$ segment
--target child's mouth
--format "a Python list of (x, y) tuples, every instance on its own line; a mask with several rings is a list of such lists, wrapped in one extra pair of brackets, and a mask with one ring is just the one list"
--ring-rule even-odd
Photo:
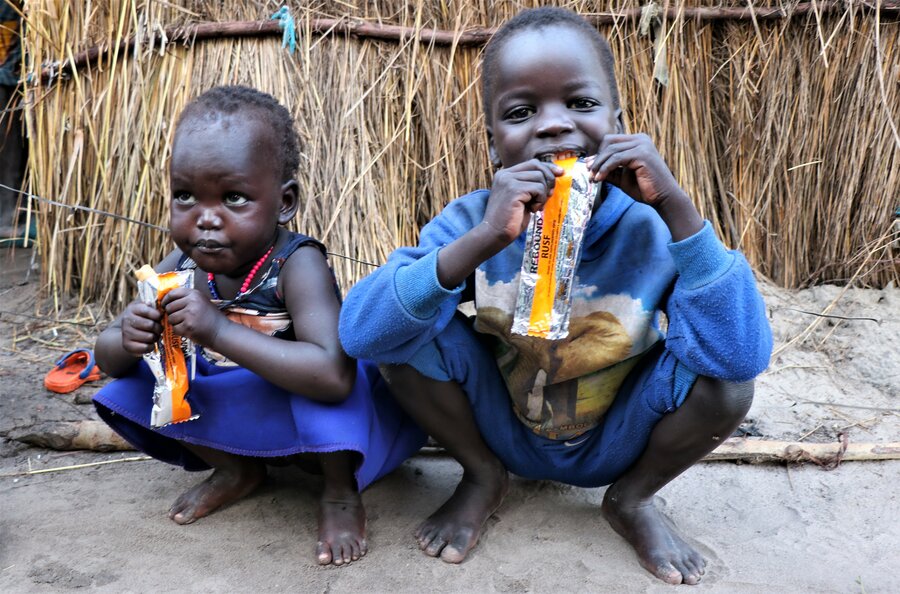
[(211, 240), (200, 240), (195, 244), (195, 248), (201, 253), (208, 254), (217, 253), (223, 250), (225, 246), (217, 241)]
[(579, 151), (569, 149), (558, 151), (545, 153), (538, 155), (538, 159), (543, 162), (552, 162), (560, 160), (575, 158), (584, 158), (585, 154), (583, 151)]

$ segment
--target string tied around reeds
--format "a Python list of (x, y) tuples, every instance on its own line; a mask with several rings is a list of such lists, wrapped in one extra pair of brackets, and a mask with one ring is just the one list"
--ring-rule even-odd
[(288, 48), (290, 53), (293, 55), (296, 49), (296, 28), (294, 19), (287, 6), (282, 6), (280, 9), (271, 15), (270, 19), (277, 20), (283, 32), (282, 41), (282, 48)]
[[(0, 189), (18, 192), (25, 198), (51, 206), (67, 209), (72, 212), (79, 211), (91, 213), (134, 224), (166, 233), (170, 232), (169, 228), (104, 210), (73, 204), (68, 204), (24, 191), (16, 189), (0, 182)], [(383, 264), (374, 263), (333, 251), (326, 251), (326, 255), (339, 258), (374, 268), (379, 267)], [(24, 248), (32, 247), (37, 241), (27, 234), (21, 238)], [(21, 209), (31, 215), (32, 211), (30, 205)]]

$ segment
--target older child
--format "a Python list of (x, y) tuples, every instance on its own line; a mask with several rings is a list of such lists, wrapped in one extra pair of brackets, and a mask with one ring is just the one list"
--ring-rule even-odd
[(266, 462), (299, 461), (301, 454), (318, 463), (325, 478), (320, 504), (317, 555), (318, 563), (342, 565), (366, 554), (365, 514), (358, 492), (394, 468), (424, 443), (424, 436), (392, 401), (374, 365), (349, 359), (340, 346), (337, 330), (340, 300), (323, 245), (312, 238), (283, 229), (298, 209), (298, 183), (293, 179), (300, 160), (290, 113), (270, 96), (246, 87), (217, 87), (200, 96), (186, 107), (177, 125), (171, 159), (170, 234), (177, 248), (155, 267), (157, 271), (194, 269), (195, 289), (173, 289), (161, 303), (176, 334), (190, 338), (198, 345), (197, 370), (187, 398), (200, 418), (157, 429), (150, 429), (153, 379), (141, 356), (152, 349), (161, 332), (161, 315), (157, 308), (135, 301), (98, 337), (96, 359), (105, 372), (118, 378), (94, 396), (101, 417), (138, 448), (159, 459), (192, 470), (214, 469), (206, 480), (183, 494), (169, 510), (170, 519), (185, 525), (252, 492), (266, 478)]
[[(697, 584), (706, 563), (653, 504), (654, 494), (729, 436), (744, 416), (752, 400), (752, 379), (768, 365), (771, 335), (751, 271), (740, 253), (726, 251), (673, 177), (647, 135), (624, 135), (610, 46), (586, 21), (568, 10), (538, 9), (520, 13), (497, 32), (485, 51), (482, 80), (490, 155), (497, 170), (490, 190), (479, 190), (457, 199), (421, 230), (419, 246), (395, 251), (384, 266), (352, 288), (341, 312), (341, 340), (349, 354), (377, 359), (402, 406), (462, 464), (465, 473), (451, 498), (416, 531), (420, 548), (449, 562), (461, 562), (476, 543), (485, 520), (501, 503), (508, 487), (507, 470), (528, 478), (556, 480), (585, 487), (608, 485), (601, 510), (614, 529), (631, 544), (644, 567), (665, 582)], [(595, 180), (604, 182), (584, 239), (568, 339), (550, 341), (510, 334), (529, 215), (542, 207), (562, 171), (546, 159), (565, 150), (590, 158)], [(474, 286), (474, 328), (456, 312), (465, 289)]]

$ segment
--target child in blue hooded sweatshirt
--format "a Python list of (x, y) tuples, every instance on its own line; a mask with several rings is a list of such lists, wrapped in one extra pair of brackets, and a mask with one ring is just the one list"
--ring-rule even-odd
[[(624, 134), (610, 46), (591, 25), (571, 11), (543, 8), (522, 12), (499, 30), (486, 48), (482, 72), (484, 109), (491, 159), (497, 168), (490, 190), (478, 190), (455, 200), (421, 230), (419, 246), (397, 249), (385, 265), (351, 289), (340, 315), (340, 338), (349, 355), (376, 360), (402, 407), (461, 463), (465, 472), (452, 497), (417, 529), (419, 547), (449, 562), (461, 562), (477, 541), (486, 519), (500, 506), (508, 487), (508, 471), (527, 478), (553, 480), (585, 487), (608, 485), (601, 510), (614, 529), (628, 541), (647, 570), (668, 583), (698, 584), (707, 562), (676, 531), (654, 504), (654, 494), (726, 439), (742, 421), (753, 399), (752, 379), (768, 366), (772, 343), (763, 303), (745, 258), (725, 249), (671, 173), (648, 136)], [(574, 287), (569, 335), (559, 341), (510, 333), (530, 213), (541, 210), (562, 170), (547, 158), (568, 151), (587, 158), (594, 180), (602, 183), (585, 235)], [(459, 304), (474, 297), (474, 321), (456, 312)]]

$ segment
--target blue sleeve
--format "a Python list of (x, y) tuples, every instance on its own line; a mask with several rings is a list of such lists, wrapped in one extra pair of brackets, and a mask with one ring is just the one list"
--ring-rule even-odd
[(685, 366), (698, 374), (734, 382), (747, 381), (755, 377), (767, 367), (772, 351), (772, 336), (763, 301), (748, 263), (740, 253), (725, 250), (707, 221), (700, 233), (668, 246), (679, 274), (667, 306), (669, 321), (666, 346)]
[(340, 338), (345, 351), (353, 357), (369, 359), (379, 363), (406, 363), (426, 344), (445, 328), (452, 318), (459, 303), (464, 284), (449, 290), (440, 285), (437, 274), (437, 257), (439, 250), (467, 232), (473, 226), (473, 216), (465, 208), (452, 204), (422, 229), (418, 246), (400, 248), (393, 252), (386, 263), (354, 286), (347, 295), (342, 306), (339, 327)]

